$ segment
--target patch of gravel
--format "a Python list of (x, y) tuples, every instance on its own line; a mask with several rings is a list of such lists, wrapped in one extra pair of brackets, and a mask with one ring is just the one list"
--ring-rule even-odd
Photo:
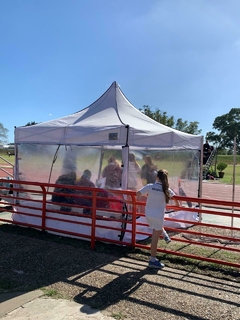
[(209, 270), (197, 269), (203, 274), (195, 273), (196, 269), (194, 265), (186, 266), (167, 261), (165, 269), (159, 271), (148, 269), (147, 264), (148, 255), (138, 250), (108, 245), (97, 244), (96, 250), (90, 250), (90, 243), (74, 239), (64, 238), (28, 229), (13, 226), (1, 225), (0, 230), (0, 292), (15, 291), (28, 291), (43, 287), (47, 291), (57, 292), (58, 297), (71, 299), (82, 304), (86, 304), (111, 314), (117, 319), (138, 319), (151, 320), (155, 319), (228, 320), (240, 320), (240, 275), (238, 271), (231, 272), (222, 270)]

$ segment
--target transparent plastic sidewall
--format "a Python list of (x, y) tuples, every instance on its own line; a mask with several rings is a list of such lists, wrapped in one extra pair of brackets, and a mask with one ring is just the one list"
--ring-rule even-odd
[[(84, 170), (88, 169), (92, 172), (91, 181), (96, 185), (101, 176), (101, 172), (107, 164), (108, 156), (113, 155), (122, 163), (122, 149), (111, 149), (106, 147), (76, 146), (62, 146), (39, 144), (19, 144), (17, 147), (17, 154), (15, 178), (22, 181), (31, 181), (49, 183), (55, 183), (59, 176), (74, 171), (78, 179), (83, 174)], [(142, 167), (144, 163), (144, 155), (150, 155), (154, 164), (160, 169), (166, 169), (169, 173), (169, 178), (170, 186), (177, 194), (180, 184), (188, 196), (198, 197), (200, 164), (199, 157), (200, 152), (197, 150), (182, 150), (178, 151), (162, 150), (135, 150), (130, 147), (129, 152), (134, 153), (137, 162)], [(137, 179), (136, 189), (142, 188), (142, 181), (139, 173)]]
[[(199, 189), (200, 160), (199, 158), (201, 153), (197, 150), (178, 150), (174, 151), (170, 150), (148, 150), (150, 151), (142, 150), (132, 150), (131, 147), (129, 152), (133, 152), (137, 161), (141, 168), (145, 164), (144, 157), (145, 155), (149, 155), (151, 157), (153, 164), (157, 166), (157, 169), (166, 169), (168, 172), (170, 188), (172, 188), (178, 195), (180, 186), (183, 189), (187, 196), (197, 197)], [(142, 183), (141, 178), (139, 173), (137, 188), (138, 189), (142, 187)]]

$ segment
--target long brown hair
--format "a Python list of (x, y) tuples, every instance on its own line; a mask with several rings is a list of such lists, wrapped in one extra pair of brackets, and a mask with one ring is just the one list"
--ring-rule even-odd
[(164, 169), (160, 169), (157, 173), (157, 176), (162, 184), (163, 191), (165, 196), (166, 203), (169, 203), (170, 197), (169, 188), (168, 175), (168, 171)]
[(129, 162), (134, 162), (135, 166), (135, 169), (139, 169), (139, 165), (136, 160), (135, 154), (133, 153), (129, 153)]
[(150, 155), (146, 155), (144, 158), (145, 162), (150, 168), (152, 170), (157, 170), (157, 166), (154, 164)]
[(108, 164), (113, 164), (121, 166), (120, 165), (120, 164), (118, 160), (117, 160), (115, 156), (111, 155), (110, 155), (108, 159)]

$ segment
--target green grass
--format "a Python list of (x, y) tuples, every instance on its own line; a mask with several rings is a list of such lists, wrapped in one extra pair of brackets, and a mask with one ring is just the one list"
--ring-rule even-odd
[[(4, 158), (12, 164), (14, 164), (15, 160), (15, 156), (13, 156), (13, 155), (9, 157), (6, 150), (4, 150), (0, 149), (0, 156)], [(8, 164), (4, 161), (4, 160), (0, 159), (0, 165)]]
[[(228, 164), (229, 165), (233, 165), (234, 157), (233, 155), (217, 155), (217, 163), (222, 162), (224, 162)], [(240, 155), (237, 155), (236, 158), (236, 164), (239, 164), (240, 166)]]
[(112, 313), (111, 317), (117, 320), (121, 320), (126, 318), (127, 316), (122, 313), (123, 312), (119, 312), (117, 313)]
[[(218, 180), (220, 182), (226, 184), (232, 184), (233, 182), (233, 165), (228, 165), (228, 166), (224, 171), (224, 177)], [(239, 185), (240, 183), (240, 166), (238, 165), (239, 166), (235, 166), (235, 184)]]
[[(234, 160), (233, 155), (218, 155), (217, 158), (217, 163), (224, 162), (228, 164), (227, 168), (224, 171), (224, 177), (218, 180), (221, 183), (228, 184), (232, 184), (233, 182), (233, 168), (234, 170), (233, 164)], [(240, 155), (236, 157), (235, 176), (235, 184), (240, 185)], [(213, 170), (215, 170), (215, 162), (211, 168)], [(218, 173), (216, 169), (217, 175)]]
[(43, 291), (43, 292), (45, 296), (50, 297), (55, 299), (59, 299), (63, 298), (65, 299), (69, 298), (64, 296), (56, 290), (54, 289), (49, 289), (44, 287), (40, 289)]
[[(233, 263), (239, 263), (239, 252), (229, 251), (225, 250), (223, 244), (222, 249), (204, 246), (204, 242), (202, 245), (195, 245), (194, 242), (191, 244), (184, 244), (180, 242), (173, 241), (167, 245), (164, 240), (159, 240), (158, 244), (158, 248), (169, 250), (176, 252), (180, 252), (186, 254), (191, 254), (197, 256), (216, 259)], [(217, 271), (221, 270), (227, 272), (236, 272), (238, 268), (227, 266), (227, 265), (211, 263), (207, 261), (203, 261), (196, 259), (184, 257), (169, 254), (161, 253), (157, 253), (161, 261), (169, 266), (174, 267), (174, 265), (178, 265), (178, 269), (182, 265), (184, 270), (191, 270), (192, 268), (201, 269), (211, 266), (212, 271)], [(140, 260), (145, 260), (145, 256), (147, 260), (149, 254), (149, 250), (141, 248), (138, 252), (136, 247), (134, 254), (130, 253), (128, 255)], [(139, 242), (144, 245), (150, 246), (151, 238)], [(182, 239), (182, 234), (176, 234), (173, 236), (177, 239)], [(194, 227), (189, 230), (195, 230)]]
[[(166, 249), (171, 250), (176, 252), (180, 252), (208, 258), (209, 257), (232, 263), (239, 263), (239, 253), (224, 250), (224, 245), (222, 249), (217, 248), (205, 247), (204, 248), (204, 244), (201, 246), (192, 244), (184, 247), (181, 243), (177, 242), (172, 242), (172, 243), (167, 246), (169, 247), (165, 247)], [(210, 263), (208, 262), (201, 261), (201, 265), (207, 265)], [(160, 243), (159, 241), (159, 246), (160, 248), (164, 248), (164, 246), (161, 241)], [(234, 268), (224, 267), (226, 269), (232, 269)], [(221, 268), (223, 268), (223, 265), (221, 265)], [(176, 258), (175, 255), (174, 258)], [(199, 260), (198, 263), (200, 263)], [(181, 258), (184, 259), (186, 258)]]

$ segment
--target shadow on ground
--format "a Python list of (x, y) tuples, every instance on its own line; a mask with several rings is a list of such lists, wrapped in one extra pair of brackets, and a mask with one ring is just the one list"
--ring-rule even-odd
[(157, 318), (172, 319), (185, 319), (198, 320), (223, 319), (224, 314), (230, 319), (240, 319), (240, 306), (239, 299), (240, 287), (239, 278), (231, 278), (231, 286), (227, 280), (195, 274), (191, 272), (167, 267), (159, 271), (146, 268), (148, 253), (142, 253), (141, 259), (131, 259), (138, 256), (139, 251), (124, 247), (102, 244), (97, 244), (96, 250), (90, 250), (90, 242), (62, 237), (27, 228), (23, 228), (5, 224), (0, 226), (0, 266), (1, 270), (0, 277), (0, 292), (21, 291), (25, 292), (45, 287), (47, 292), (60, 297), (72, 299), (79, 303), (88, 305), (101, 310), (105, 310), (118, 315), (118, 319), (122, 319), (126, 316), (130, 319), (153, 319)]

